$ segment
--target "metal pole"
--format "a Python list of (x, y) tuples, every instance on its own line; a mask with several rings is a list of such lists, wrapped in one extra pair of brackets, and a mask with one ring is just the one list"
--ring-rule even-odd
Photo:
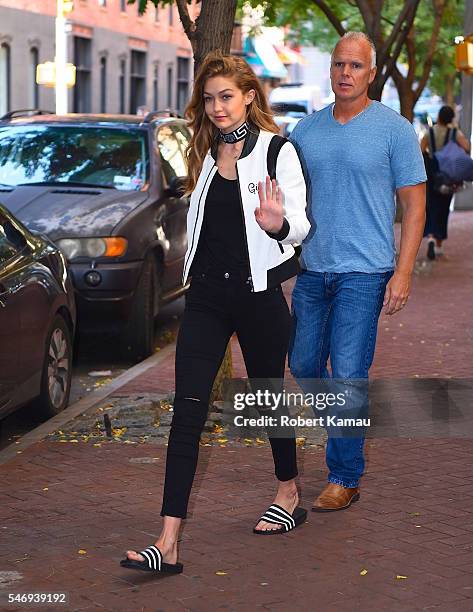
[(56, 109), (56, 114), (60, 115), (68, 113), (68, 95), (66, 78), (67, 50), (67, 44), (66, 21), (64, 14), (64, 0), (57, 0), (57, 7), (55, 39), (56, 46), (55, 65), (55, 87)]

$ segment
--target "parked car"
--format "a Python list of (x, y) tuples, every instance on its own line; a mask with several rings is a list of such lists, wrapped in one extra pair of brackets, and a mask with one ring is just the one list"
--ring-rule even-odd
[(162, 304), (181, 295), (185, 289), (181, 284), (183, 264), (187, 244), (186, 229), (188, 198), (183, 196), (183, 180), (187, 173), (184, 151), (191, 136), (185, 121), (167, 111), (150, 113), (145, 117), (118, 115), (97, 115), (9, 114), (0, 121), (0, 181), (4, 204), (30, 229), (47, 234), (60, 248), (67, 258), (76, 294), (79, 331), (111, 331), (120, 333), (122, 348), (128, 356), (137, 361), (151, 354), (154, 348), (154, 320)]
[(269, 95), (269, 99), (271, 106), (278, 108), (281, 113), (285, 113), (289, 110), (296, 110), (305, 114), (309, 114), (323, 107), (322, 94), (319, 86), (315, 85), (305, 85), (301, 83), (285, 83), (280, 86), (273, 89)]
[(272, 106), (272, 109), (275, 114), (273, 118), (275, 122), (278, 126), (280, 135), (289, 138), (293, 130), (299, 121), (308, 114), (301, 110), (293, 110), (299, 108), (298, 105), (286, 104), (283, 105), (276, 105)]
[(67, 271), (66, 261), (61, 251), (46, 238), (30, 232), (0, 204), (0, 418), (32, 400), (36, 400), (35, 406), (45, 416), (54, 416), (67, 406), (71, 383), (73, 343), (76, 315), (72, 284)]

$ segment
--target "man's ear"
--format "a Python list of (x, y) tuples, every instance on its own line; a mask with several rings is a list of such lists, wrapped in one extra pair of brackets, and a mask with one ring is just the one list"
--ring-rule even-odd
[(376, 65), (374, 68), (372, 68), (370, 72), (369, 83), (370, 85), (374, 80), (376, 75), (377, 69)]

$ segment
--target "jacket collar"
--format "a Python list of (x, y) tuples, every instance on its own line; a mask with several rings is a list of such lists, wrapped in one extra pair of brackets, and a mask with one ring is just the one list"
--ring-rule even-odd
[[(241, 159), (249, 155), (253, 150), (255, 146), (259, 136), (260, 130), (257, 126), (250, 124), (250, 129), (248, 134), (245, 139), (243, 148), (240, 157), (237, 159)], [(218, 133), (212, 144), (210, 152), (212, 157), (216, 161), (217, 157), (217, 153), (219, 141)]]

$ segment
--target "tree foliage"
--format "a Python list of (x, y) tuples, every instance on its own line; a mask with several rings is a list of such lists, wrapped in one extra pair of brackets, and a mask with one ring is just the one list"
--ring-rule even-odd
[[(392, 76), (398, 90), (401, 103), (401, 112), (411, 119), (414, 106), (425, 87), (432, 72), (446, 76), (449, 72), (454, 73), (453, 65), (437, 49), (445, 50), (448, 45), (448, 38), (456, 25), (461, 30), (461, 16), (465, 0), (272, 0), (266, 4), (265, 14), (269, 25), (290, 26), (291, 36), (301, 44), (312, 44), (325, 51), (331, 50), (340, 36), (350, 30), (363, 30), (374, 40), (377, 51), (377, 76), (370, 90), (371, 97), (379, 100), (387, 79)], [(433, 79), (433, 83), (439, 85), (442, 77)], [(255, 5), (259, 0), (250, 0)]]

